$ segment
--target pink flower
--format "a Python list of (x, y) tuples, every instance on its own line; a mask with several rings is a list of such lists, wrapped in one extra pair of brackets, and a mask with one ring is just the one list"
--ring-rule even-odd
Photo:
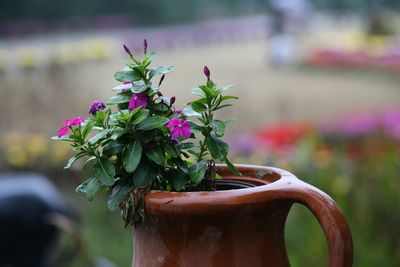
[(63, 136), (67, 135), (68, 131), (68, 129), (69, 129), (67, 125), (65, 125), (59, 129), (58, 132), (58, 136), (59, 138)]
[(190, 137), (191, 131), (191, 127), (189, 123), (187, 121), (180, 118), (175, 117), (170, 119), (166, 126), (170, 129), (170, 133), (172, 138), (177, 139), (180, 137), (184, 137), (182, 138), (187, 139)]
[(77, 117), (69, 120), (66, 120), (65, 123), (67, 126), (71, 126), (78, 125), (85, 121), (85, 119), (81, 117)]
[(69, 120), (65, 120), (64, 122), (64, 126), (59, 129), (58, 132), (58, 136), (59, 138), (63, 136), (67, 135), (69, 127), (70, 126), (80, 125), (80, 124), (86, 120), (81, 117), (77, 117)]
[(138, 107), (141, 107), (146, 108), (147, 106), (148, 97), (146, 93), (143, 92), (138, 94), (133, 94), (131, 99), (129, 103), (129, 110), (132, 110)]

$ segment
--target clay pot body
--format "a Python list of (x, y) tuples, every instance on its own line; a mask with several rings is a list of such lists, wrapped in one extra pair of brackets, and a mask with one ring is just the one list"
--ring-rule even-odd
[(223, 267), (230, 266), (245, 267), (249, 266), (256, 267), (289, 267), (284, 240), (284, 226), (289, 211), (292, 204), (297, 202), (306, 205), (318, 219), (327, 237), (329, 252), (329, 267), (347, 267), (352, 265), (352, 255), (353, 251), (351, 235), (346, 221), (333, 200), (323, 192), (301, 181), (291, 174), (280, 169), (256, 166), (237, 165), (238, 170), (242, 173), (244, 177), (234, 177), (225, 166), (218, 166), (218, 172), (226, 179), (240, 180), (256, 186), (250, 188), (210, 192), (191, 192), (179, 193), (152, 191), (146, 195), (146, 218), (144, 223), (133, 231), (134, 239), (134, 254), (133, 267)]

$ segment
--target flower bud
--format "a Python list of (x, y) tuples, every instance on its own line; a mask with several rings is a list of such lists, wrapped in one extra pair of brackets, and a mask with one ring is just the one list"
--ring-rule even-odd
[(131, 56), (132, 56), (132, 54), (129, 48), (124, 44), (123, 47), (127, 54)]
[(148, 46), (147, 42), (146, 37), (144, 40), (144, 52), (146, 55)]
[(208, 67), (206, 66), (205, 65), (203, 71), (205, 75), (207, 78), (208, 79), (210, 79), (210, 71)]
[(172, 96), (170, 99), (170, 103), (171, 107), (175, 102), (176, 100), (175, 96)]

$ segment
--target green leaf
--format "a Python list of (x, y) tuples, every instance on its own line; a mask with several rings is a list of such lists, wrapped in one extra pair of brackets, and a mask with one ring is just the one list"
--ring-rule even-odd
[(207, 95), (206, 94), (202, 89), (198, 88), (193, 88), (192, 90), (192, 94), (205, 98), (207, 98)]
[(168, 176), (172, 183), (175, 191), (180, 191), (184, 188), (188, 181), (188, 176), (183, 173), (183, 172), (176, 170), (171, 170), (169, 174), (168, 172)]
[(114, 74), (114, 78), (118, 81), (123, 82), (128, 82), (137, 81), (141, 79), (140, 75), (131, 70), (127, 70), (129, 71), (119, 71)]
[(155, 52), (150, 52), (144, 59), (142, 63), (143, 65), (148, 66), (154, 58), (155, 56)]
[(99, 158), (94, 165), (94, 169), (95, 177), (100, 181), (102, 185), (109, 186), (113, 185), (114, 183), (115, 169), (113, 162), (109, 159), (104, 157)]
[(111, 140), (115, 140), (122, 136), (125, 132), (126, 131), (122, 128), (119, 127), (115, 129), (114, 130), (110, 138)]
[(117, 155), (121, 153), (123, 149), (126, 145), (122, 143), (120, 143), (116, 141), (113, 140), (108, 143), (104, 145), (103, 150), (103, 154), (109, 157), (114, 156), (112, 155)]
[(132, 83), (128, 83), (130, 84), (123, 84), (116, 86), (111, 89), (114, 91), (130, 90), (131, 90), (132, 86)]
[(93, 156), (89, 158), (82, 164), (82, 168), (83, 170), (86, 166), (86, 165), (95, 160), (97, 159), (95, 158), (97, 157)]
[(156, 147), (154, 148), (145, 150), (145, 153), (148, 158), (156, 163), (161, 166), (163, 166), (165, 161), (165, 154), (162, 148), (160, 147)]
[(213, 90), (209, 87), (205, 85), (202, 85), (198, 87), (205, 93), (207, 98), (210, 98), (214, 96), (214, 94)]
[(99, 126), (103, 126), (103, 123), (106, 116), (106, 112), (104, 111), (97, 111), (96, 115), (95, 116), (95, 125)]
[(141, 122), (146, 118), (147, 118), (149, 114), (149, 110), (147, 109), (141, 109), (141, 110), (137, 112), (137, 113), (132, 116), (132, 120), (131, 118), (133, 124), (137, 124)]
[(130, 101), (131, 97), (132, 96), (124, 95), (118, 95), (110, 97), (108, 101), (107, 100), (106, 104), (111, 105), (124, 103), (128, 103)]
[(232, 106), (232, 104), (224, 104), (226, 105), (222, 105), (218, 107), (213, 109), (213, 111), (214, 111), (227, 107)]
[(108, 204), (108, 208), (112, 211), (119, 207), (120, 204), (124, 199), (127, 193), (129, 192), (130, 188), (128, 185), (118, 185), (114, 187), (111, 194), (108, 199), (107, 204)]
[(81, 152), (76, 155), (70, 158), (67, 164), (64, 168), (64, 169), (68, 169), (69, 168), (79, 159), (86, 155), (86, 152)]
[[(96, 122), (92, 120), (87, 120), (85, 125), (82, 130), (82, 138), (85, 139), (89, 133), (93, 128)], [(99, 113), (98, 111), (97, 113)]]
[(143, 81), (139, 81), (134, 83), (133, 82), (132, 91), (133, 93), (137, 94), (141, 93), (145, 91), (149, 88), (147, 84), (146, 85)]
[(89, 143), (91, 144), (95, 144), (96, 143), (100, 140), (106, 137), (107, 135), (110, 131), (109, 129), (105, 129), (107, 130), (103, 130), (97, 133), (96, 135), (89, 139)]
[(156, 67), (150, 70), (149, 77), (151, 78), (156, 75), (161, 74), (165, 74), (173, 70), (175, 68), (172, 66), (158, 66), (160, 67)]
[(136, 129), (141, 130), (150, 130), (158, 128), (166, 124), (169, 120), (170, 119), (160, 116), (151, 116), (153, 117), (148, 117), (142, 121), (137, 125)]
[(133, 182), (135, 187), (141, 188), (145, 188), (149, 187), (156, 178), (157, 174), (156, 169), (155, 171), (154, 166), (145, 161), (142, 161), (140, 165), (138, 167), (133, 174)]
[(228, 151), (229, 148), (227, 143), (226, 143), (222, 140), (216, 137), (212, 136), (207, 136), (205, 139), (205, 143), (210, 153), (212, 158), (217, 159), (224, 160), (227, 155)]
[(187, 142), (185, 143), (181, 143), (179, 147), (181, 150), (191, 149), (192, 148), (196, 146), (191, 142)]
[(190, 117), (200, 117), (201, 119), (201, 114), (195, 111), (194, 111), (192, 107), (189, 107), (185, 108), (182, 112), (185, 116)]
[(207, 169), (207, 161), (203, 160), (202, 160), (199, 162), (194, 164), (189, 167), (189, 172), (191, 180), (193, 183), (197, 184), (203, 180)]
[(233, 174), (234, 174), (238, 176), (242, 176), (242, 174), (238, 172), (238, 171), (234, 165), (229, 161), (227, 157), (226, 156), (224, 160), (227, 165), (227, 166)]
[(81, 184), (76, 188), (76, 192), (83, 193), (85, 194), (89, 201), (93, 200), (96, 194), (99, 190), (101, 188), (101, 184), (99, 180), (95, 178), (89, 178)]
[(165, 150), (166, 154), (173, 158), (178, 157), (179, 155), (179, 149), (178, 151), (177, 147), (170, 145), (165, 145)]
[(219, 92), (222, 92), (232, 88), (233, 87), (235, 86), (231, 84), (232, 85), (228, 85), (218, 89)]
[(137, 167), (141, 159), (142, 151), (142, 146), (140, 142), (141, 141), (135, 140), (134, 142), (130, 143), (126, 146), (124, 151), (123, 154), (123, 165), (126, 171), (130, 173), (136, 170)]
[(73, 142), (74, 140), (75, 139), (68, 137), (70, 136), (64, 136), (60, 137), (56, 136), (51, 137), (52, 140), (62, 141)]
[(223, 121), (217, 120), (212, 120), (211, 125), (212, 128), (214, 132), (217, 137), (222, 137), (224, 135), (225, 131), (225, 125)]
[(222, 101), (234, 99), (235, 100), (239, 99), (239, 97), (233, 96), (222, 96), (221, 99)]
[(196, 102), (192, 102), (191, 105), (192, 109), (197, 112), (201, 113), (207, 110), (207, 106), (199, 102), (195, 101)]
[(225, 127), (225, 128), (230, 125), (234, 122), (235, 122), (236, 119), (231, 119), (224, 121)]

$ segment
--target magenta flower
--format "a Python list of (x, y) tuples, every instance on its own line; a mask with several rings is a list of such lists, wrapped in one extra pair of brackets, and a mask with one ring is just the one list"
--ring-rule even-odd
[(172, 138), (177, 139), (180, 137), (184, 137), (182, 138), (187, 139), (190, 137), (191, 131), (191, 127), (189, 123), (187, 121), (180, 118), (175, 117), (170, 119), (166, 126), (170, 129), (170, 134)]
[(90, 107), (88, 111), (88, 113), (93, 115), (96, 114), (97, 111), (102, 110), (106, 108), (106, 105), (102, 102), (98, 100), (94, 100)]
[(67, 125), (65, 125), (59, 129), (58, 132), (58, 136), (59, 138), (63, 136), (67, 135), (69, 129)]
[(81, 123), (85, 121), (86, 120), (80, 117), (77, 117), (69, 120), (65, 120), (64, 122), (64, 126), (59, 129), (58, 132), (58, 136), (59, 138), (63, 136), (67, 135), (68, 131), (70, 126), (80, 125)]
[(78, 125), (84, 122), (85, 120), (85, 119), (81, 117), (77, 117), (69, 120), (66, 120), (65, 122), (67, 126), (71, 126)]
[(148, 97), (146, 93), (143, 92), (138, 94), (133, 94), (131, 99), (129, 103), (129, 110), (132, 110), (138, 107), (142, 107), (145, 108), (147, 107)]

